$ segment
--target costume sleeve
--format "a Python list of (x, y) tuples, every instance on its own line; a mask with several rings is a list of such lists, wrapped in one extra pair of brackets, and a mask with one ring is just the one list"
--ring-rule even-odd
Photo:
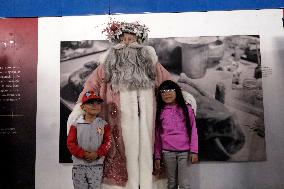
[(76, 157), (81, 158), (85, 157), (84, 156), (85, 151), (79, 146), (78, 147), (77, 136), (77, 130), (75, 126), (73, 124), (70, 128), (69, 133), (67, 139), (67, 146), (71, 154), (75, 156)]
[(191, 132), (191, 136), (190, 151), (194, 153), (198, 153), (198, 135), (196, 126), (196, 122), (195, 115), (192, 108), (188, 105), (189, 116), (191, 123), (192, 128)]
[(82, 96), (88, 91), (93, 91), (98, 94), (100, 94), (101, 86), (101, 85), (104, 80), (104, 76), (103, 65), (99, 65), (89, 76), (85, 83), (84, 82), (84, 86), (83, 90), (80, 94), (78, 100), (78, 102), (81, 102)]
[(161, 154), (162, 146), (161, 135), (160, 130), (162, 129), (158, 129), (156, 126), (155, 130), (155, 134), (154, 149), (154, 159), (161, 159)]
[(155, 85), (158, 87), (163, 81), (168, 80), (172, 80), (170, 73), (159, 63), (156, 63), (156, 74)]
[(104, 131), (103, 142), (96, 152), (99, 157), (105, 156), (110, 148), (111, 146), (111, 129), (109, 124), (108, 124), (104, 127)]
[(197, 105), (196, 100), (189, 92), (182, 90), (182, 94), (186, 102), (186, 104), (189, 104), (193, 110), (196, 117)]

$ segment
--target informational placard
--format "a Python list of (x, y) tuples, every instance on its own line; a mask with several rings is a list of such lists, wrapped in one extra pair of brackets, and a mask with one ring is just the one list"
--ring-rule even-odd
[(34, 18), (19, 19), (0, 19), (0, 107), (0, 139), (1, 153), (0, 160), (4, 171), (0, 179), (0, 189), (31, 189), (35, 188), (35, 162), (36, 140), (36, 127), (37, 83), (37, 62), (38, 52), (37, 48), (38, 38), (38, 20)]

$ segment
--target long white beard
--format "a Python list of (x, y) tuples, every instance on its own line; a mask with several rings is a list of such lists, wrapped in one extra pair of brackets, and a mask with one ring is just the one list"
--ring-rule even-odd
[(116, 91), (123, 89), (134, 90), (140, 89), (144, 89), (153, 88), (156, 74), (155, 73), (155, 65), (147, 51), (147, 49), (137, 43), (133, 43), (127, 46), (123, 44), (119, 44), (111, 48), (107, 57), (106, 58), (104, 65), (105, 70), (106, 82), (110, 83), (113, 90)]

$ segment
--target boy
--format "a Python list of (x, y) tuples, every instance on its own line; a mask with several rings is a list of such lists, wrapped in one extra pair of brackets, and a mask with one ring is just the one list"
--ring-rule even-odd
[(98, 96), (92, 91), (85, 93), (82, 98), (82, 102), (81, 109), (85, 112), (75, 123), (71, 125), (67, 139), (67, 146), (72, 155), (73, 162), (72, 175), (74, 189), (101, 189), (101, 184), (103, 171), (103, 167), (104, 157), (107, 153), (110, 147), (111, 141), (110, 127), (108, 123), (97, 115), (101, 112), (103, 99)]

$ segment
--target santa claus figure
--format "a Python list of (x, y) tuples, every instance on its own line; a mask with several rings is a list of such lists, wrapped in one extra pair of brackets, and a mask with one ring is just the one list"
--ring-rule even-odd
[[(112, 144), (109, 152), (105, 159), (103, 182), (103, 189), (125, 188), (130, 189), (150, 189), (155, 188), (153, 185), (153, 144), (155, 96), (155, 89), (162, 82), (171, 78), (170, 74), (159, 62), (155, 51), (151, 46), (142, 45), (148, 37), (148, 28), (144, 25), (138, 23), (112, 22), (108, 26), (104, 31), (108, 37), (114, 44), (101, 58), (99, 65), (88, 78), (78, 99), (87, 91), (94, 91), (103, 98), (106, 105), (104, 118), (109, 122), (112, 128)], [(76, 110), (80, 105), (80, 99), (69, 117), (68, 123), (72, 122), (78, 114)]]

